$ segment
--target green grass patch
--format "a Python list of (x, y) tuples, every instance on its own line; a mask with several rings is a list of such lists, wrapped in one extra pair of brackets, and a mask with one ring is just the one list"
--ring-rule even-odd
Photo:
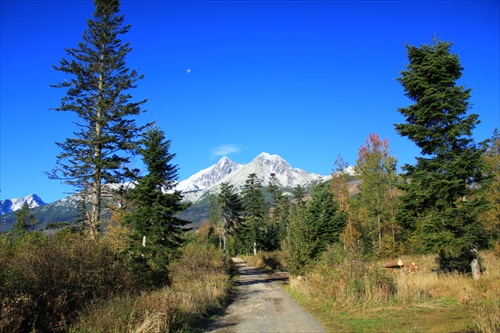
[(335, 332), (358, 332), (363, 333), (390, 332), (473, 332), (471, 321), (473, 314), (468, 306), (459, 306), (448, 301), (416, 305), (406, 307), (401, 305), (359, 306), (349, 309), (337, 307), (332, 300), (309, 298), (294, 290), (289, 286), (284, 286), (285, 291), (304, 308), (319, 320), (328, 331)]

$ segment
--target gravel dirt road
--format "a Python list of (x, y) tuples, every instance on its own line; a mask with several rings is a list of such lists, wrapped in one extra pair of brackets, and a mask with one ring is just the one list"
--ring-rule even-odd
[(249, 266), (238, 258), (232, 258), (233, 262), (239, 272), (239, 277), (234, 280), (237, 292), (235, 301), (228, 307), (224, 315), (219, 318), (207, 332), (228, 333), (257, 332), (326, 332), (319, 322), (294, 302), (280, 287), (279, 283), (286, 279), (284, 276), (276, 274), (267, 274), (256, 268)]

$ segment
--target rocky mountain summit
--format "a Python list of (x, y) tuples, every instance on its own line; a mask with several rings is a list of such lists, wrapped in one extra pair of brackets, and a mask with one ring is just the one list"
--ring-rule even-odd
[(179, 183), (177, 189), (183, 192), (185, 200), (190, 202), (195, 203), (203, 199), (211, 193), (217, 193), (221, 183), (227, 182), (233, 185), (236, 189), (240, 189), (244, 184), (250, 174), (255, 173), (261, 183), (264, 187), (268, 185), (272, 174), (274, 174), (285, 191), (290, 190), (298, 185), (308, 187), (315, 182), (329, 180), (331, 176), (324, 176), (313, 173), (309, 173), (303, 170), (293, 167), (281, 157), (277, 155), (271, 155), (265, 152), (260, 154), (248, 164), (242, 165), (232, 161), (227, 157), (223, 157), (214, 165), (197, 173), (186, 180)]
[(31, 194), (27, 196), (22, 198), (15, 198), (3, 200), (0, 200), (0, 215), (6, 214), (12, 212), (14, 212), (21, 209), (26, 202), (30, 209), (36, 207), (43, 206), (46, 204), (37, 194)]

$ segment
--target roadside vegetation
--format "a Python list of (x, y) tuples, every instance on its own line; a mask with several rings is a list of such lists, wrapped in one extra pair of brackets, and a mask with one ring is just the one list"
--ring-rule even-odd
[[(289, 283), (283, 287), (296, 301), (319, 320), (328, 331), (361, 332), (500, 332), (500, 249), (481, 253), (485, 270), (480, 280), (476, 281), (469, 276), (455, 272), (449, 273), (439, 273), (435, 255), (423, 255), (401, 256), (402, 261), (415, 263), (419, 270), (412, 271), (408, 268), (385, 268), (386, 259), (373, 260), (348, 252), (337, 246), (331, 246), (305, 275), (289, 276)], [(243, 257), (249, 264), (264, 269), (286, 269), (287, 265), (282, 253), (268, 253), (263, 252), (255, 256)]]
[(222, 252), (212, 245), (199, 241), (195, 236), (182, 247), (180, 256), (171, 262), (167, 267), (170, 284), (162, 287), (145, 288), (148, 284), (133, 272), (129, 261), (120, 258), (109, 242), (103, 239), (97, 245), (86, 236), (64, 232), (51, 237), (32, 232), (20, 237), (0, 236), (0, 332), (169, 332), (185, 330), (208, 314), (223, 306), (227, 300), (230, 287), (228, 271), (222, 260)]

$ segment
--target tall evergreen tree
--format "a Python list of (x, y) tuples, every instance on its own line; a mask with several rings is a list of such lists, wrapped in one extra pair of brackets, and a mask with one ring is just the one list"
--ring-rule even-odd
[(220, 188), (220, 192), (218, 198), (218, 202), (220, 206), (220, 210), (223, 220), (223, 244), (224, 260), (226, 259), (227, 245), (227, 236), (235, 234), (237, 228), (241, 228), (243, 211), (243, 206), (241, 198), (235, 190), (233, 185), (227, 182), (223, 182)]
[(35, 217), (28, 204), (25, 202), (20, 210), (16, 212), (16, 222), (14, 225), (14, 230), (18, 235), (22, 235), (39, 225), (39, 221)]
[(408, 182), (403, 187), (404, 193), (402, 197), (398, 217), (425, 251), (438, 251), (441, 268), (468, 271), (468, 262), (476, 256), (471, 250), (481, 248), (486, 245), (483, 228), (477, 217), (486, 204), (475, 194), (483, 180), (483, 163), (482, 156), (484, 149), (473, 142), (472, 131), (479, 122), (477, 114), (472, 113), (468, 115), (470, 90), (455, 83), (463, 74), (458, 55), (450, 53), (451, 43), (434, 39), (433, 44), (420, 46), (406, 46), (409, 63), (398, 80), (402, 84), (406, 95), (414, 104), (397, 110), (405, 117), (406, 122), (395, 125), (396, 131), (414, 142), (421, 150), (422, 157), (418, 157), (416, 165), (405, 165), (404, 176)]
[(140, 114), (142, 105), (146, 101), (131, 102), (130, 90), (136, 87), (136, 82), (143, 77), (135, 70), (129, 70), (125, 63), (126, 56), (131, 50), (130, 44), (121, 42), (120, 36), (128, 32), (131, 25), (123, 25), (124, 17), (119, 14), (120, 1), (116, 0), (94, 0), (96, 9), (93, 15), (87, 22), (89, 28), (83, 32), (83, 41), (75, 48), (66, 49), (68, 59), (63, 58), (55, 69), (69, 75), (70, 79), (52, 86), (67, 89), (66, 95), (62, 98), (60, 107), (54, 110), (75, 113), (79, 119), (75, 123), (78, 129), (74, 133), (75, 137), (56, 143), (62, 151), (57, 157), (57, 165), (49, 175), (51, 178), (63, 180), (77, 189), (90, 204), (91, 209), (89, 223), (98, 229), (100, 216), (104, 184), (120, 182), (131, 173), (127, 166), (137, 146), (136, 138), (143, 128), (137, 126), (133, 117)]
[(250, 244), (244, 244), (248, 249), (248, 246), (252, 247), (255, 255), (257, 245), (261, 249), (267, 250), (268, 246), (267, 232), (267, 228), (266, 220), (268, 208), (262, 189), (261, 183), (256, 174), (254, 173), (248, 175), (242, 190), (242, 200), (244, 211), (244, 215), (248, 228), (249, 235), (246, 237)]
[(221, 209), (219, 202), (218, 196), (214, 194), (209, 194), (209, 203), (210, 207), (209, 212), (209, 220), (212, 225), (215, 229), (219, 239), (219, 248), (222, 249), (223, 241), (224, 230), (224, 226)]
[(306, 210), (305, 205), (300, 202), (296, 202), (291, 205), (289, 218), (290, 220), (289, 229), (282, 245), (283, 250), (287, 265), (288, 272), (295, 276), (304, 274), (308, 271), (308, 266), (314, 258), (319, 240), (317, 239), (312, 226), (309, 222), (306, 216)]
[(271, 173), (269, 183), (267, 189), (268, 193), (270, 194), (273, 202), (269, 215), (269, 227), (270, 231), (274, 236), (270, 245), (272, 250), (279, 249), (281, 243), (285, 238), (287, 234), (289, 225), (290, 203), (288, 197), (284, 195), (282, 187), (275, 173)]
[(327, 245), (336, 242), (340, 241), (340, 235), (346, 225), (348, 218), (347, 212), (339, 211), (339, 203), (334, 201), (334, 196), (328, 183), (320, 182), (311, 188), (311, 200), (306, 205), (306, 217), (314, 238), (318, 241), (313, 253), (314, 258), (324, 251)]
[(296, 185), (293, 189), (293, 197), (295, 201), (299, 204), (303, 204), (303, 199), (306, 194), (306, 190), (300, 185)]
[(288, 234), (283, 243), (283, 247), (290, 273), (294, 275), (304, 274), (307, 270), (307, 265), (320, 256), (329, 244), (340, 241), (340, 235), (346, 225), (347, 219), (347, 213), (338, 210), (339, 204), (333, 200), (333, 194), (328, 183), (318, 183), (311, 190), (311, 199), (305, 203), (302, 201), (296, 201), (292, 206), (290, 210), (290, 222)]
[(281, 199), (283, 196), (283, 192), (282, 187), (275, 173), (271, 173), (270, 176), (269, 183), (267, 189), (268, 193), (270, 194), (273, 201), (273, 204), (277, 204)]
[(188, 222), (175, 216), (189, 206), (182, 202), (182, 194), (175, 190), (178, 173), (178, 167), (170, 162), (176, 155), (169, 152), (171, 141), (166, 139), (162, 130), (155, 127), (143, 134), (141, 154), (148, 173), (138, 181), (135, 187), (131, 189), (128, 196), (132, 205), (132, 212), (125, 217), (126, 224), (131, 225), (133, 230), (130, 240), (129, 250), (139, 272), (151, 278), (151, 282), (160, 282), (167, 277), (167, 265), (176, 254), (183, 241), (182, 234), (189, 229), (184, 228)]

